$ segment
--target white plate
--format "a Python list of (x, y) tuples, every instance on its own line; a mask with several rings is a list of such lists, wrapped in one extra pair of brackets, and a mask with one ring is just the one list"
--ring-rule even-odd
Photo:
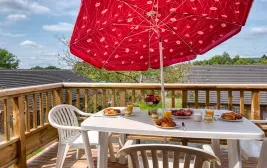
[(163, 127), (155, 124), (153, 125), (159, 128), (166, 129), (171, 129), (178, 128), (180, 125), (176, 123), (176, 126), (174, 127)]
[(179, 116), (171, 115), (174, 117), (180, 119), (188, 119), (192, 117), (192, 115), (190, 116)]
[(219, 117), (219, 119), (223, 121), (234, 122), (239, 122), (243, 121), (243, 117), (242, 119), (232, 120), (222, 119), (224, 118)]

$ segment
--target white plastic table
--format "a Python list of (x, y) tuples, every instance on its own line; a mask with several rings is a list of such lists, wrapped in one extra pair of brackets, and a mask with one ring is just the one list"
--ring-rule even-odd
[[(184, 122), (186, 127), (186, 131), (183, 131), (182, 127), (177, 128), (173, 129), (164, 129), (158, 128), (154, 126), (153, 122), (147, 112), (142, 112), (138, 110), (133, 113), (133, 116), (129, 117), (120, 116), (114, 117), (108, 117), (104, 116), (102, 111), (98, 112), (95, 116), (88, 118), (84, 121), (81, 124), (82, 129), (99, 131), (99, 143), (98, 160), (97, 162), (98, 168), (107, 168), (108, 150), (108, 132), (111, 132), (123, 134), (139, 134), (143, 135), (164, 136), (178, 137), (197, 138), (205, 138), (212, 139), (214, 148), (219, 139), (227, 139), (228, 150), (229, 168), (241, 168), (242, 166), (240, 151), (239, 140), (242, 139), (260, 139), (264, 138), (264, 132), (254, 124), (245, 118), (244, 117), (242, 122), (229, 122), (218, 120), (211, 123), (200, 122), (196, 122), (191, 119), (179, 119), (173, 118), (177, 124)], [(226, 111), (224, 110), (215, 110), (215, 115), (218, 115)], [(194, 109), (195, 112), (204, 112), (204, 109)], [(215, 154), (219, 154), (219, 150), (215, 148)], [(120, 108), (123, 112), (125, 108)], [(91, 148), (86, 147), (87, 150)]]

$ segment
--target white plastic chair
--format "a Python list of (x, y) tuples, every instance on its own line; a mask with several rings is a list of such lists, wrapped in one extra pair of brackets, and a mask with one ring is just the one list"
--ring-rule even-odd
[[(267, 138), (262, 141), (256, 140), (240, 140), (240, 143), (241, 155), (247, 160), (251, 158), (255, 158), (258, 159), (258, 163), (257, 167), (260, 168), (266, 168), (267, 166)], [(257, 123), (267, 123), (267, 120), (251, 120), (252, 122)]]
[[(48, 117), (50, 124), (54, 127), (58, 129), (59, 139), (57, 158), (56, 164), (56, 168), (62, 168), (65, 158), (69, 148), (84, 149), (84, 143), (81, 132), (87, 130), (82, 130), (78, 124), (78, 120), (75, 113), (77, 113), (83, 116), (87, 116), (88, 117), (92, 114), (86, 113), (85, 113), (81, 111), (72, 105), (63, 104), (55, 107), (50, 110)], [(94, 146), (97, 147), (99, 143), (98, 138), (99, 138), (98, 133), (97, 131), (87, 131), (89, 139), (89, 142), (90, 146)], [(115, 157), (111, 140), (109, 140), (109, 150), (111, 161), (115, 161)], [(89, 162), (93, 161), (91, 153), (89, 153), (89, 158), (87, 158), (89, 163), (90, 167), (94, 168), (94, 164)], [(111, 137), (111, 132), (109, 137), (110, 139)]]
[[(129, 168), (156, 168), (154, 167), (163, 168), (187, 168), (191, 167), (198, 168), (207, 168), (211, 165), (209, 163), (213, 161), (217, 162), (218, 165), (220, 165), (220, 160), (211, 152), (200, 149), (184, 146), (177, 145), (157, 144), (152, 144), (130, 145), (131, 141), (128, 141), (123, 148), (118, 151), (117, 156), (122, 155), (128, 155), (128, 162)], [(151, 153), (151, 156), (148, 156), (148, 153)]]

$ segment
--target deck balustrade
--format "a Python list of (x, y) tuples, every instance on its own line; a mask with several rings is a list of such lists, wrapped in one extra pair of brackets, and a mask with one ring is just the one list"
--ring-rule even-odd
[[(0, 90), (0, 100), (3, 104), (3, 112), (4, 128), (3, 139), (0, 143), (0, 167), (14, 165), (20, 168), (26, 167), (26, 156), (33, 151), (57, 139), (57, 130), (50, 126), (48, 122), (48, 113), (51, 108), (59, 104), (65, 103), (74, 105), (78, 108), (86, 112), (96, 112), (100, 109), (109, 106), (126, 106), (126, 104), (144, 100), (146, 94), (151, 93), (160, 94), (160, 84), (152, 84), (112, 83), (57, 83), (51, 84)], [(194, 108), (199, 108), (199, 91), (205, 91), (206, 102), (206, 106), (210, 107), (210, 100), (209, 96), (211, 91), (216, 91), (217, 97), (217, 103), (214, 107), (221, 108), (221, 92), (228, 91), (228, 109), (231, 110), (233, 106), (232, 103), (233, 98), (232, 93), (234, 90), (240, 92), (240, 113), (250, 119), (261, 119), (260, 102), (260, 92), (267, 92), (267, 85), (257, 84), (165, 84), (166, 93), (170, 100), (170, 107), (176, 107), (177, 101), (181, 100), (181, 107), (188, 108), (188, 96), (194, 96)], [(248, 115), (244, 110), (244, 92), (250, 92), (252, 97), (251, 102), (251, 111)], [(266, 125), (261, 125), (262, 130), (267, 130)]]

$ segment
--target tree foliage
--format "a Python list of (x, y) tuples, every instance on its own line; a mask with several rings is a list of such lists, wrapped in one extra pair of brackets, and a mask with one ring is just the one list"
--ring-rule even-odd
[(19, 65), (19, 61), (15, 55), (9, 52), (5, 49), (1, 49), (0, 47), (0, 68), (13, 69), (17, 69)]
[[(78, 62), (74, 65), (73, 69), (80, 74), (96, 82), (113, 82), (120, 83), (124, 82), (129, 83), (159, 83), (160, 81), (160, 70), (151, 69), (147, 71), (143, 72), (139, 71), (126, 71), (122, 72), (112, 71), (107, 71), (104, 69), (98, 69), (87, 63), (82, 62)], [(176, 82), (182, 83), (187, 82), (187, 75), (190, 71), (190, 64), (180, 64), (172, 66), (171, 66), (164, 68), (164, 81), (167, 83), (178, 83)]]
[(216, 55), (207, 60), (200, 61), (196, 61), (192, 64), (195, 65), (243, 65), (260, 64), (267, 64), (267, 56), (265, 54), (260, 58), (242, 58), (238, 55), (232, 58), (230, 56), (227, 52), (225, 52), (221, 55)]
[(31, 68), (31, 69), (35, 69), (35, 70), (40, 69), (49, 70), (47, 69), (53, 70), (57, 70), (61, 69), (55, 66), (48, 66), (46, 67), (36, 66)]

